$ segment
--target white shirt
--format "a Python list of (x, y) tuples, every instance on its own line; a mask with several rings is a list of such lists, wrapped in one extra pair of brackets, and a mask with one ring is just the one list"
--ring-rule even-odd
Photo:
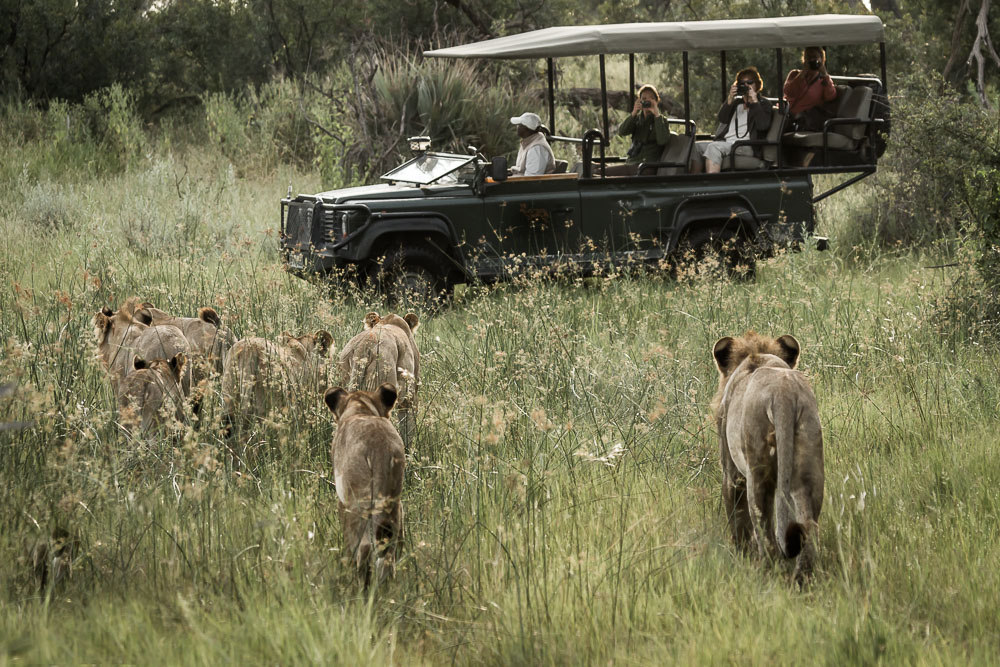
[(724, 139), (727, 143), (734, 143), (739, 140), (749, 139), (748, 111), (746, 105), (740, 102), (732, 116), (727, 133)]
[(515, 166), (512, 170), (513, 175), (532, 176), (541, 175), (554, 172), (555, 162), (553, 153), (542, 132), (537, 132), (521, 140), (520, 146)]

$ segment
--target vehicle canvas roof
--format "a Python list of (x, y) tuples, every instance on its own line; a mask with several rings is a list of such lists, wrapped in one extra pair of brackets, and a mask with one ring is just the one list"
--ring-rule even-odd
[(797, 47), (879, 43), (884, 41), (883, 24), (877, 16), (831, 14), (827, 15), (679, 22), (635, 23), (585, 26), (560, 26), (492, 39), (475, 43), (423, 52), (427, 57), (504, 59), (565, 57), (604, 54), (650, 53), (677, 51), (715, 51), (759, 48)]

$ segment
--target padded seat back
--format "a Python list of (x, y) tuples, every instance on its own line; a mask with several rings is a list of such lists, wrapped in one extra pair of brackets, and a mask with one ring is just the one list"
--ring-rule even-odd
[[(864, 121), (871, 120), (871, 111), (872, 89), (864, 84), (850, 89), (847, 94), (842, 96), (837, 111), (837, 118), (857, 118)], [(867, 131), (867, 125), (859, 123), (850, 125), (839, 125), (832, 128), (832, 130), (857, 142), (864, 137)]]
[(674, 175), (687, 172), (687, 162), (689, 158), (694, 139), (693, 135), (672, 133), (660, 156), (659, 161), (673, 163), (684, 166), (658, 167), (656, 173), (658, 175)]
[(770, 125), (764, 139), (772, 144), (761, 147), (760, 157), (748, 153), (752, 150), (750, 146), (737, 147), (735, 158), (726, 158), (723, 163), (723, 169), (729, 169), (732, 160), (736, 170), (751, 170), (767, 168), (776, 165), (778, 154), (778, 143), (783, 131), (785, 115), (779, 108), (775, 107), (772, 112)]
[(568, 165), (568, 161), (564, 160), (556, 159), (554, 170), (550, 173), (558, 174), (567, 173)]

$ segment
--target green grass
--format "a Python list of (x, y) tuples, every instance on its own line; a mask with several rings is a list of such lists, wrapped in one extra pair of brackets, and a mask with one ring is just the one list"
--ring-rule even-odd
[[(0, 435), (0, 662), (321, 663), (685, 664), (805, 662), (831, 664), (992, 662), (1000, 650), (1000, 491), (1000, 467), (994, 463), (1000, 389), (997, 354), (938, 329), (933, 304), (948, 289), (948, 274), (922, 267), (939, 261), (919, 255), (854, 251), (851, 213), (865, 203), (858, 187), (824, 202), (820, 232), (831, 234), (834, 252), (784, 255), (761, 265), (757, 282), (678, 284), (657, 276), (519, 284), (466, 291), (451, 307), (423, 317), (416, 336), (422, 355), (421, 411), (405, 479), (406, 542), (396, 578), (367, 599), (343, 562), (328, 450), (333, 425), (318, 396), (300, 396), (299, 411), (256, 432), (252, 468), (234, 473), (212, 424), (218, 397), (206, 405), (205, 425), (173, 440), (131, 441), (116, 428), (113, 397), (95, 355), (90, 318), (101, 307), (137, 293), (180, 315), (211, 304), (240, 337), (328, 329), (342, 346), (373, 306), (286, 275), (278, 263), (274, 225), (289, 179), (302, 192), (320, 186), (314, 176), (285, 173), (241, 179), (224, 162), (195, 153), (155, 155), (122, 176), (14, 182), (1, 189), (0, 378), (22, 384), (17, 398), (0, 403), (4, 420), (34, 419), (34, 429)], [(768, 565), (735, 553), (721, 512), (717, 441), (707, 408), (718, 382), (709, 349), (717, 338), (749, 329), (796, 336), (819, 401), (826, 443), (826, 486), (816, 582), (805, 592), (795, 590), (787, 564)], [(71, 577), (41, 592), (28, 563), (31, 547), (58, 526), (70, 530), (80, 542)]]

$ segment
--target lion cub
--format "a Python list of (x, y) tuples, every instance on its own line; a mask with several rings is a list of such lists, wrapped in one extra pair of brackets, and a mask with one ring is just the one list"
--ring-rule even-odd
[(380, 582), (388, 574), (394, 574), (396, 551), (403, 535), (401, 496), (405, 463), (403, 443), (388, 417), (397, 397), (395, 386), (385, 383), (374, 392), (362, 391), (349, 392), (339, 387), (327, 391), (323, 399), (335, 417), (337, 425), (331, 448), (340, 519), (348, 554), (353, 557), (359, 575), (367, 587), (371, 572), (370, 560), (375, 551), (376, 576)]
[(416, 313), (407, 313), (404, 318), (392, 313), (382, 318), (375, 312), (369, 312), (364, 319), (364, 330), (355, 336), (344, 346), (338, 361), (340, 380), (350, 390), (373, 391), (383, 383), (389, 383), (398, 388), (398, 398), (396, 412), (399, 428), (404, 441), (409, 444), (415, 432), (417, 400), (420, 374), (418, 349), (413, 335), (419, 324)]
[(248, 338), (237, 341), (227, 353), (222, 377), (223, 421), (231, 425), (237, 417), (247, 421), (264, 417), (270, 412), (294, 404), (302, 395), (313, 396), (327, 388), (327, 358), (334, 339), (329, 332), (323, 330), (295, 338), (284, 332), (276, 343), (263, 338)]
[(719, 388), (713, 403), (720, 440), (720, 453), (723, 476), (723, 498), (735, 541), (742, 547), (748, 546), (752, 535), (762, 556), (778, 551), (787, 558), (796, 558), (795, 578), (800, 584), (811, 574), (815, 553), (815, 533), (823, 499), (824, 472), (822, 435), (816, 398), (805, 376), (794, 369), (801, 351), (797, 340), (789, 334), (773, 339), (749, 332), (741, 338), (723, 337), (714, 345), (713, 353), (720, 375)]
[(134, 359), (134, 371), (128, 375), (120, 385), (118, 396), (120, 418), (123, 426), (130, 432), (145, 433), (169, 420), (178, 424), (184, 421), (183, 400), (181, 382), (186, 361), (184, 353), (177, 353), (168, 361), (156, 359), (148, 362), (138, 355)]

